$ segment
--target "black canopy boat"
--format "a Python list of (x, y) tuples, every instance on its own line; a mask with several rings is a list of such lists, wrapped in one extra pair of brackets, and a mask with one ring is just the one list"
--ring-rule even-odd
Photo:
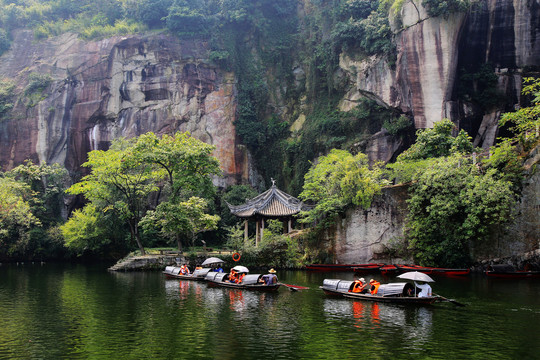
[(168, 278), (180, 279), (185, 280), (190, 280), (201, 281), (205, 280), (206, 275), (211, 272), (211, 268), (196, 269), (193, 273), (187, 274), (186, 275), (180, 274), (181, 267), (177, 266), (167, 266), (163, 272), (164, 275)]
[(277, 291), (281, 284), (279, 283), (271, 284), (267, 285), (259, 281), (263, 275), (261, 274), (246, 274), (240, 283), (229, 282), (229, 273), (221, 273), (211, 272), (206, 275), (205, 280), (207, 280), (209, 286), (214, 287), (224, 287), (229, 288), (249, 290), (264, 291)]
[(415, 289), (414, 285), (408, 282), (404, 282), (384, 284), (380, 285), (378, 289), (377, 294), (373, 295), (369, 293), (356, 293), (352, 292), (354, 281), (335, 279), (325, 279), (322, 286), (320, 287), (327, 295), (340, 296), (360, 300), (383, 302), (403, 303), (408, 304), (431, 304), (437, 301), (446, 301), (438, 296), (417, 297), (419, 290)]

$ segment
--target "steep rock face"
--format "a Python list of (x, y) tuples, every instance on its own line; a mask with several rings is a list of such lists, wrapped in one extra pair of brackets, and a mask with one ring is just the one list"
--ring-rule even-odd
[(355, 61), (344, 55), (340, 59), (340, 65), (351, 77), (352, 86), (342, 102), (342, 109), (346, 110), (358, 98), (366, 95), (403, 112), (412, 114), (416, 128), (431, 128), (434, 122), (449, 116), (447, 108), (451, 99), (456, 72), (460, 31), (465, 18), (465, 14), (453, 14), (446, 19), (442, 17), (432, 18), (428, 16), (420, 0), (405, 2), (401, 12), (402, 28), (396, 35), (397, 59), (394, 67), (389, 65), (387, 59), (372, 57), (366, 60)]
[(366, 210), (359, 209), (349, 210), (344, 218), (337, 226), (335, 231), (331, 236), (333, 247), (330, 251), (335, 254), (334, 260), (338, 263), (346, 263), (393, 262), (399, 259), (389, 258), (388, 249), (393, 246), (392, 241), (396, 241), (403, 237), (403, 228), (406, 205), (404, 201), (406, 197), (407, 187), (399, 186), (384, 189), (382, 195), (375, 201), (370, 209)]
[(106, 149), (111, 140), (121, 136), (130, 138), (150, 131), (160, 134), (189, 130), (194, 137), (216, 146), (215, 155), (220, 162), (224, 177), (215, 180), (220, 185), (233, 184), (249, 175), (246, 153), (237, 146), (234, 125), (236, 106), (236, 88), (233, 74), (221, 72), (205, 60), (205, 43), (180, 41), (173, 37), (164, 35), (116, 37), (99, 41), (82, 42), (75, 35), (66, 34), (54, 39), (35, 44), (30, 32), (17, 32), (13, 50), (0, 58), (0, 76), (18, 80), (20, 90), (24, 87), (29, 73), (51, 74), (53, 81), (48, 96), (31, 108), (20, 101), (14, 109), (14, 118), (1, 123), (0, 147), (5, 150), (0, 155), (0, 164), (5, 168), (10, 168), (29, 158), (40, 163), (62, 163), (72, 172), (77, 172), (91, 150)]
[[(485, 0), (478, 3), (466, 14), (452, 14), (447, 17), (429, 17), (420, 0), (410, 0), (404, 2), (400, 15), (401, 25), (394, 25), (397, 57), (394, 67), (386, 59), (377, 57), (355, 59), (353, 55), (341, 54), (339, 68), (349, 76), (349, 87), (339, 106), (345, 111), (351, 109), (363, 95), (376, 100), (381, 104), (398, 109), (413, 116), (416, 128), (431, 128), (435, 122), (447, 117), (466, 128), (473, 137), (477, 136), (476, 145), (488, 147), (494, 143), (497, 134), (499, 113), (510, 110), (512, 105), (519, 104), (522, 78), (521, 69), (529, 67), (537, 67), (540, 62), (540, 2), (536, 0)], [(460, 100), (456, 91), (456, 80), (459, 68), (471, 64), (478, 64), (488, 63), (494, 66), (499, 79), (497, 87), (498, 92), (514, 99), (512, 104), (501, 104), (504, 108), (494, 109), (485, 114)]]

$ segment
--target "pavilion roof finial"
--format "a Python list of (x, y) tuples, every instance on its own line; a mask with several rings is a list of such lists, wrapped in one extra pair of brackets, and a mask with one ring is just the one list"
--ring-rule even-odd
[(276, 182), (272, 177), (271, 179), (272, 183), (272, 187), (275, 187), (276, 186)]

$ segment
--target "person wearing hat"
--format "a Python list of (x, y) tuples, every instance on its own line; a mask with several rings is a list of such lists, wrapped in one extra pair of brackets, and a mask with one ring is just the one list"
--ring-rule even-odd
[(263, 283), (266, 285), (272, 285), (277, 283), (278, 281), (276, 274), (276, 269), (275, 271), (272, 267), (268, 272), (268, 274), (262, 276), (259, 282)]
[(356, 280), (353, 282), (352, 292), (357, 293), (363, 293), (367, 285), (364, 278), (360, 278)]

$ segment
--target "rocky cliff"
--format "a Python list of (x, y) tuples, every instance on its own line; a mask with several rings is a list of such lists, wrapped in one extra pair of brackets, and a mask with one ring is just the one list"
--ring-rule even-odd
[(63, 163), (73, 174), (78, 172), (89, 151), (107, 148), (110, 140), (119, 137), (132, 137), (150, 131), (160, 134), (186, 130), (199, 139), (216, 146), (215, 155), (221, 163), (223, 177), (215, 181), (222, 186), (244, 180), (248, 173), (246, 155), (237, 144), (234, 125), (236, 102), (235, 75), (218, 70), (205, 59), (205, 43), (179, 40), (167, 35), (116, 37), (99, 41), (86, 42), (69, 33), (51, 40), (35, 43), (31, 31), (18, 31), (13, 42), (13, 49), (0, 58), (0, 77), (16, 79), (19, 92), (25, 87), (30, 73), (51, 74), (52, 80), (42, 100), (32, 107), (22, 97), (15, 105), (10, 119), (0, 122), (0, 163), (4, 169), (14, 167), (26, 159), (39, 163)]
[[(498, 131), (498, 119), (502, 111), (509, 111), (519, 103), (523, 72), (538, 70), (540, 62), (540, 2), (535, 0), (530, 1), (514, 0), (487, 0), (476, 3), (468, 13), (455, 13), (445, 17), (430, 17), (420, 0), (409, 0), (404, 2), (399, 14), (394, 15), (393, 27), (397, 49), (397, 58), (394, 65), (384, 58), (373, 56), (367, 59), (344, 53), (340, 58), (340, 67), (348, 75), (349, 83), (347, 92), (341, 103), (341, 109), (347, 110), (353, 107), (361, 97), (368, 96), (387, 106), (395, 108), (414, 117), (415, 128), (431, 128), (435, 122), (447, 117), (467, 130), (475, 140), (475, 145), (486, 147), (493, 145)], [(458, 93), (460, 69), (465, 68), (477, 69), (482, 64), (488, 64), (493, 67), (498, 80), (494, 90), (508, 100), (499, 103), (487, 109), (480, 109)]]

